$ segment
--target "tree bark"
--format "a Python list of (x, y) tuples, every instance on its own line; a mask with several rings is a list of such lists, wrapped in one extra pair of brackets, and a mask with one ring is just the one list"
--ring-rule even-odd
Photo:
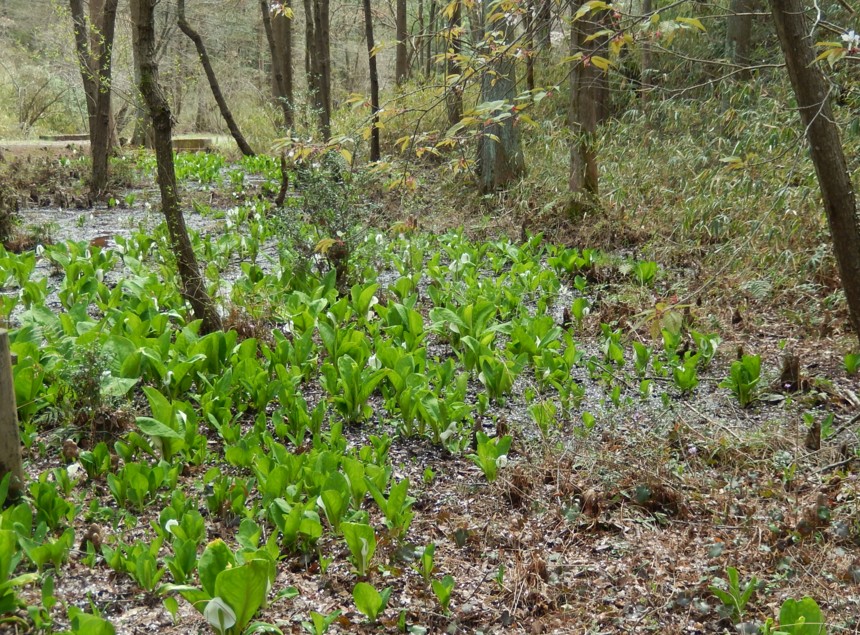
[(436, 31), (435, 27), (437, 16), (437, 4), (436, 0), (429, 0), (429, 10), (427, 34), (426, 40), (425, 69), (425, 76), (429, 78), (432, 71), (432, 63), (433, 43)]
[(834, 250), (852, 324), (860, 339), (860, 225), (853, 186), (847, 165), (838, 127), (834, 119), (829, 97), (830, 87), (817, 63), (802, 0), (770, 0), (770, 6), (791, 82), (797, 100), (801, 121), (805, 129), (823, 200), (834, 245)]
[(284, 114), (284, 128), (292, 128), (294, 124), (294, 84), (292, 64), (292, 19), (284, 12), (293, 10), (291, 0), (285, 0), (282, 4), (283, 10), (278, 12), (272, 19), (273, 34), (277, 58), (277, 62), (280, 66), (283, 80), (283, 89), (279, 96)]
[[(82, 0), (68, 0), (73, 21), (76, 51), (86, 98), (88, 117), (92, 167), (90, 187), (92, 198), (97, 199), (103, 196), (107, 187), (108, 171), (108, 160), (111, 148), (112, 130), (111, 101), (111, 85), (112, 53), (118, 0), (105, 0), (96, 20), (89, 24), (85, 15)], [(90, 32), (92, 28), (92, 46), (90, 42)]]
[[(569, 189), (576, 197), (584, 192), (596, 195), (598, 191), (598, 173), (596, 151), (594, 145), (594, 135), (598, 124), (599, 106), (598, 70), (588, 59), (597, 50), (594, 41), (586, 42), (587, 38), (598, 29), (598, 25), (593, 15), (586, 15), (573, 23), (571, 35), (571, 56), (582, 53), (582, 60), (572, 62), (573, 68), (570, 74), (570, 97), (568, 123), (574, 134), (571, 144)], [(576, 11), (581, 2), (573, 4), (572, 11)]]
[[(726, 57), (731, 61), (740, 66), (748, 67), (750, 63), (753, 0), (732, 0), (730, 4), (730, 13), (727, 19), (726, 38)], [(749, 79), (752, 75), (748, 68), (735, 75), (739, 79)]]
[[(460, 80), (462, 69), (458, 58), (462, 49), (462, 41), (459, 33), (462, 28), (462, 8), (459, 0), (453, 9), (449, 23), (450, 43), (447, 47), (450, 56), (447, 64), (446, 101), (449, 126), (453, 126), (462, 119), (463, 111), (463, 86)], [(451, 77), (458, 77), (452, 83)]]
[(187, 21), (185, 13), (185, 0), (177, 0), (177, 24), (179, 28), (194, 44), (209, 84), (210, 89), (222, 116), (231, 134), (243, 155), (248, 156), (255, 156), (255, 153), (242, 134), (225, 100), (201, 36), (190, 25)]
[[(478, 142), (477, 165), (480, 191), (487, 192), (502, 188), (520, 176), (526, 170), (514, 111), (511, 116), (485, 125)], [(511, 110), (516, 96), (516, 76), (514, 59), (508, 54), (507, 45), (513, 38), (513, 27), (508, 20), (504, 19), (494, 26), (502, 31), (505, 41), (495, 44), (495, 50), (481, 79), (481, 98), (483, 102), (505, 100)], [(482, 2), (482, 21), (485, 25), (490, 11), (495, 10), (496, 2), (487, 7), (488, 2)]]
[(533, 0), (527, 0), (525, 15), (523, 19), (525, 52), (526, 60), (526, 86), (528, 91), (534, 91), (536, 85), (534, 72), (537, 53), (535, 29), (537, 25), (535, 16), (536, 8)]
[(208, 294), (187, 231), (179, 200), (172, 148), (172, 115), (168, 104), (158, 80), (158, 66), (155, 60), (154, 8), (158, 0), (131, 0), (131, 7), (133, 36), (138, 40), (140, 48), (140, 91), (146, 102), (153, 125), (158, 180), (164, 213), (181, 283), (182, 295), (191, 306), (195, 317), (202, 321), (201, 332), (211, 332), (221, 329), (221, 320), (216, 308)]
[(315, 46), (316, 38), (314, 30), (314, 17), (312, 0), (303, 0), (303, 5), (305, 16), (305, 69), (309, 94), (312, 102), (316, 107), (318, 98), (318, 82), (316, 60), (317, 56)]
[(318, 101), (321, 130), (324, 140), (328, 141), (331, 137), (331, 69), (330, 46), (329, 0), (313, 0), (314, 30), (316, 60)]
[(0, 480), (10, 473), (9, 495), (13, 498), (17, 498), (24, 490), (25, 477), (22, 458), (13, 378), (7, 329), (0, 329)]
[(424, 42), (427, 35), (425, 27), (424, 6), (424, 0), (418, 0), (418, 36), (416, 41), (417, 63), (420, 72), (424, 72), (424, 56), (425, 50)]
[(396, 43), (395, 66), (395, 81), (398, 86), (402, 85), (408, 78), (408, 68), (407, 45), (408, 36), (407, 19), (407, 5), (406, 0), (396, 0), (395, 22), (397, 45)]
[(378, 127), (380, 106), (379, 99), (379, 84), (376, 54), (373, 50), (375, 45), (374, 40), (373, 25), (370, 0), (363, 0), (366, 42), (368, 52), (372, 118), (370, 157), (370, 162), (377, 162), (381, 159), (380, 138), (380, 131)]
[(281, 109), (283, 118), (283, 124), (285, 129), (291, 128), (294, 124), (293, 113), (293, 85), (291, 59), (291, 21), (286, 16), (279, 12), (273, 17), (268, 0), (260, 0), (260, 5), (265, 33), (270, 51), (273, 94)]

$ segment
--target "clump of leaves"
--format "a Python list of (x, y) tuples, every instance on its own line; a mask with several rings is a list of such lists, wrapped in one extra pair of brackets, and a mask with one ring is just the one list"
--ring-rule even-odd
[(368, 619), (374, 623), (386, 607), (392, 591), (392, 587), (388, 587), (379, 593), (371, 584), (364, 582), (358, 582), (354, 588), (353, 595), (354, 601), (358, 610), (369, 618)]
[(755, 400), (761, 372), (761, 359), (759, 355), (743, 355), (742, 359), (733, 362), (729, 376), (719, 385), (730, 389), (732, 393), (738, 400), (740, 406), (745, 409)]
[(468, 455), (468, 457), (480, 467), (489, 482), (494, 482), (497, 477), (498, 469), (507, 465), (507, 457), (512, 441), (512, 437), (508, 435), (491, 439), (484, 433), (479, 431), (476, 435), (477, 445), (477, 453)]
[(734, 623), (739, 623), (742, 619), (747, 604), (757, 588), (758, 581), (754, 575), (743, 589), (740, 585), (739, 573), (735, 567), (727, 567), (726, 571), (727, 577), (727, 590), (712, 585), (708, 589), (721, 601), (723, 610), (732, 621)]

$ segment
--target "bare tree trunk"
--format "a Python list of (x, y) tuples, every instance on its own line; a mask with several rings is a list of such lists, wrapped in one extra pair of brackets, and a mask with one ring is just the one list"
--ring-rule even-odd
[(202, 320), (201, 329), (204, 333), (221, 329), (221, 319), (214, 304), (208, 294), (187, 231), (179, 200), (172, 148), (172, 115), (168, 104), (158, 80), (158, 66), (155, 60), (154, 8), (158, 0), (131, 0), (133, 38), (137, 41), (140, 53), (140, 90), (149, 109), (153, 126), (158, 180), (164, 213), (182, 287), (181, 292), (192, 308), (195, 318)]
[[(463, 113), (463, 85), (459, 77), (462, 72), (460, 64), (456, 57), (461, 53), (462, 43), (459, 31), (462, 26), (462, 8), (459, 0), (453, 9), (449, 23), (450, 41), (448, 47), (453, 54), (448, 60), (447, 69), (446, 95), (448, 122), (452, 126), (461, 120)], [(451, 77), (457, 77), (453, 81)]]
[[(111, 102), (111, 85), (112, 52), (118, 0), (105, 0), (96, 23), (89, 24), (84, 12), (82, 0), (68, 0), (74, 26), (76, 51), (86, 97), (91, 149), (92, 170), (90, 187), (92, 198), (97, 199), (104, 195), (108, 177), (108, 160), (111, 147), (112, 129)], [(92, 29), (92, 46), (91, 44), (90, 29)]]
[(378, 127), (380, 106), (379, 101), (379, 84), (376, 55), (373, 50), (375, 45), (374, 40), (373, 25), (370, 0), (363, 0), (366, 42), (368, 52), (372, 118), (370, 161), (377, 162), (381, 159), (380, 138), (380, 131)]
[(7, 330), (0, 328), (0, 480), (11, 474), (9, 489), (12, 498), (16, 498), (24, 492), (25, 474), (23, 468), (14, 386), (10, 354), (10, 348)]
[(177, 0), (177, 24), (180, 30), (194, 43), (202, 66), (206, 74), (210, 89), (221, 114), (240, 150), (245, 156), (254, 156), (255, 153), (243, 136), (237, 125), (222, 93), (216, 76), (201, 36), (187, 22), (185, 14), (185, 0)]
[(535, 91), (535, 65), (537, 53), (536, 46), (536, 38), (535, 34), (536, 24), (534, 0), (527, 0), (526, 6), (526, 10), (523, 22), (525, 33), (524, 39), (526, 58), (526, 85), (528, 91)]
[(395, 22), (397, 43), (396, 46), (395, 80), (398, 87), (408, 79), (407, 39), (408, 41), (407, 14), (407, 5), (406, 0), (396, 0)]
[(315, 48), (316, 37), (314, 30), (314, 17), (312, 0), (303, 0), (303, 4), (305, 16), (305, 69), (309, 94), (314, 105), (317, 105), (318, 93), (318, 82), (316, 62), (317, 55)]
[(418, 36), (416, 40), (417, 63), (419, 71), (423, 72), (424, 68), (424, 56), (425, 50), (424, 42), (427, 35), (425, 28), (424, 5), (424, 0), (418, 0)]
[(427, 36), (426, 41), (425, 72), (425, 76), (429, 78), (432, 70), (432, 52), (433, 42), (436, 36), (436, 27), (435, 27), (437, 15), (437, 0), (430, 0)]
[(815, 60), (815, 54), (802, 0), (770, 0), (771, 10), (798, 105), (801, 121), (805, 129), (828, 220), (836, 258), (852, 324), (860, 339), (860, 224), (854, 191), (839, 133), (839, 128), (835, 121), (829, 99), (831, 89)]
[[(731, 61), (740, 66), (749, 67), (750, 59), (753, 0), (731, 0), (730, 13), (727, 19), (726, 40), (726, 57)], [(750, 70), (746, 69), (736, 75), (740, 79), (748, 80), (751, 76)]]
[[(580, 53), (584, 56), (578, 61), (573, 61), (573, 68), (570, 74), (570, 97), (568, 123), (574, 133), (574, 137), (571, 144), (569, 188), (572, 194), (578, 195), (584, 191), (593, 194), (598, 194), (598, 173), (596, 151), (594, 147), (594, 137), (598, 121), (598, 69), (588, 60), (597, 48), (593, 42), (586, 42), (587, 38), (597, 30), (598, 25), (593, 15), (586, 15), (572, 24), (571, 41), (571, 57)], [(572, 11), (577, 9), (578, 4), (573, 4)]]
[[(478, 141), (477, 166), (480, 190), (486, 192), (504, 187), (525, 172), (524, 158), (521, 146), (518, 129), (515, 125), (514, 116), (484, 126)], [(505, 44), (498, 46), (497, 57), (489, 62), (490, 67), (482, 74), (481, 89), (481, 100), (485, 102), (505, 100), (512, 109), (516, 91), (516, 76), (514, 59), (506, 53), (507, 44), (513, 39), (513, 26), (505, 19), (498, 27), (503, 29)], [(488, 2), (483, 2), (481, 6), (483, 22), (494, 4), (488, 7)]]
[(294, 125), (292, 108), (293, 100), (293, 89), (291, 59), (291, 31), (290, 20), (278, 11), (273, 17), (268, 0), (261, 0), (260, 5), (264, 28), (269, 47), (271, 59), (273, 93), (282, 111), (284, 129), (290, 128)]
[(273, 35), (278, 63), (281, 67), (281, 74), (283, 78), (283, 89), (279, 99), (283, 102), (284, 117), (284, 126), (291, 129), (294, 125), (294, 82), (292, 64), (292, 19), (287, 17), (285, 11), (292, 11), (292, 0), (285, 0), (282, 4), (282, 10), (272, 17)]
[(317, 59), (317, 70), (320, 125), (323, 137), (327, 142), (331, 137), (331, 70), (329, 20), (329, 0), (313, 0), (314, 8), (314, 26), (315, 48)]

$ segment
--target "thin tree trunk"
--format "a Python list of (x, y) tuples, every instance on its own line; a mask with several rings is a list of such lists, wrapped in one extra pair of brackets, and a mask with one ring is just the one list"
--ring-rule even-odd
[(372, 123), (370, 157), (370, 162), (377, 162), (381, 159), (380, 138), (380, 131), (378, 127), (380, 106), (379, 101), (379, 84), (376, 55), (374, 49), (374, 38), (371, 8), (371, 0), (363, 0), (366, 42), (368, 52), (372, 118)]
[(424, 12), (424, 0), (418, 0), (418, 34), (416, 50), (417, 48), (417, 63), (419, 70), (423, 72), (424, 68), (424, 58), (425, 48), (424, 43), (426, 36)]
[(408, 79), (407, 41), (408, 39), (407, 16), (407, 5), (406, 0), (396, 0), (395, 22), (397, 43), (396, 48), (395, 80), (398, 87)]
[[(580, 53), (584, 55), (580, 61), (573, 61), (573, 68), (570, 74), (570, 96), (568, 124), (575, 134), (571, 143), (569, 188), (572, 194), (577, 195), (584, 191), (596, 195), (598, 191), (598, 173), (596, 151), (594, 147), (594, 137), (598, 120), (598, 111), (597, 68), (588, 60), (596, 48), (593, 42), (586, 42), (587, 38), (598, 29), (593, 15), (587, 15), (572, 24), (571, 41), (571, 57)], [(579, 6), (575, 3), (572, 8), (573, 13)]]
[(273, 32), (278, 62), (281, 67), (281, 74), (283, 78), (283, 91), (280, 97), (284, 105), (285, 127), (290, 128), (294, 127), (294, 90), (292, 43), (292, 18), (287, 17), (286, 11), (292, 11), (292, 0), (284, 0), (282, 8), (273, 19)]
[[(737, 65), (746, 67), (750, 66), (750, 58), (753, 4), (752, 0), (732, 0), (730, 6), (730, 14), (727, 19), (726, 40), (726, 57)], [(736, 75), (737, 78), (745, 80), (751, 78), (751, 71), (747, 68)]]
[(815, 60), (815, 55), (802, 0), (770, 0), (771, 10), (798, 105), (801, 121), (805, 129), (828, 220), (836, 258), (852, 324), (860, 339), (860, 224), (854, 191), (837, 125), (834, 118), (829, 98), (831, 88)]
[(313, 0), (314, 8), (314, 30), (317, 73), (318, 82), (317, 87), (320, 111), (320, 126), (323, 137), (327, 142), (331, 137), (331, 69), (329, 19), (329, 0)]
[(528, 0), (526, 4), (526, 9), (523, 22), (525, 34), (524, 40), (526, 57), (526, 85), (528, 91), (535, 91), (535, 63), (537, 55), (535, 30), (537, 26), (536, 21), (534, 0)]
[[(92, 198), (97, 199), (103, 196), (107, 187), (108, 171), (108, 162), (113, 134), (111, 110), (111, 85), (112, 53), (118, 0), (107, 0), (99, 7), (93, 7), (94, 12), (99, 8), (96, 23), (88, 24), (83, 7), (82, 0), (70, 0), (69, 4), (74, 27), (76, 50), (86, 96), (91, 150), (92, 170), (90, 187)], [(91, 46), (90, 27), (93, 29)]]
[(303, 5), (305, 16), (305, 69), (308, 88), (308, 92), (311, 97), (311, 101), (316, 107), (318, 96), (318, 83), (315, 46), (316, 38), (314, 30), (314, 17), (312, 0), (303, 0)]
[(0, 480), (10, 473), (9, 493), (13, 499), (17, 498), (24, 492), (25, 474), (23, 467), (14, 385), (10, 353), (10, 348), (7, 330), (0, 328)]
[[(478, 141), (477, 164), (480, 190), (486, 193), (506, 186), (525, 171), (524, 158), (514, 116), (484, 126)], [(483, 74), (481, 84), (481, 99), (485, 102), (504, 100), (512, 109), (516, 91), (516, 76), (514, 59), (505, 53), (508, 44), (513, 38), (513, 26), (505, 19), (497, 26), (503, 30), (505, 41), (498, 46), (497, 57), (489, 62), (490, 67)], [(491, 9), (484, 1), (481, 5), (483, 22)]]
[(185, 14), (185, 0), (177, 0), (177, 24), (180, 30), (194, 43), (202, 66), (206, 74), (210, 89), (221, 114), (240, 150), (245, 156), (255, 156), (255, 153), (243, 136), (230, 110), (222, 93), (216, 76), (201, 36), (187, 22)]
[[(450, 127), (462, 120), (463, 110), (463, 87), (459, 77), (462, 71), (460, 63), (457, 57), (461, 54), (462, 44), (461, 37), (459, 32), (462, 27), (462, 8), (458, 0), (451, 14), (449, 25), (450, 43), (447, 47), (452, 55), (448, 58), (447, 68), (446, 97), (448, 121)], [(452, 80), (452, 76), (457, 78)]]
[(425, 76), (429, 78), (432, 70), (432, 48), (433, 42), (436, 36), (436, 30), (435, 26), (437, 13), (437, 4), (436, 0), (430, 0), (428, 26), (426, 42), (425, 71)]
[(261, 0), (260, 5), (266, 38), (269, 46), (271, 61), (273, 92), (282, 112), (284, 129), (293, 127), (292, 101), (292, 73), (291, 64), (285, 58), (291, 56), (291, 44), (290, 21), (283, 15), (277, 15), (273, 20), (268, 0)]
[(158, 0), (131, 0), (133, 38), (137, 41), (140, 53), (140, 89), (149, 110), (153, 126), (158, 180), (164, 213), (182, 287), (181, 292), (192, 308), (195, 318), (202, 320), (201, 331), (210, 332), (221, 329), (221, 319), (214, 304), (208, 294), (187, 231), (179, 200), (172, 147), (172, 115), (168, 104), (158, 80), (158, 66), (155, 60), (154, 8)]

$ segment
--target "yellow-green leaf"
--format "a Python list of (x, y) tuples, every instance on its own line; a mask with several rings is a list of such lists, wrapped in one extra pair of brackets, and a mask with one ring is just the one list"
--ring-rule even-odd
[(685, 17), (679, 17), (675, 19), (681, 23), (687, 24), (703, 32), (706, 32), (706, 29), (699, 19), (695, 18)]

